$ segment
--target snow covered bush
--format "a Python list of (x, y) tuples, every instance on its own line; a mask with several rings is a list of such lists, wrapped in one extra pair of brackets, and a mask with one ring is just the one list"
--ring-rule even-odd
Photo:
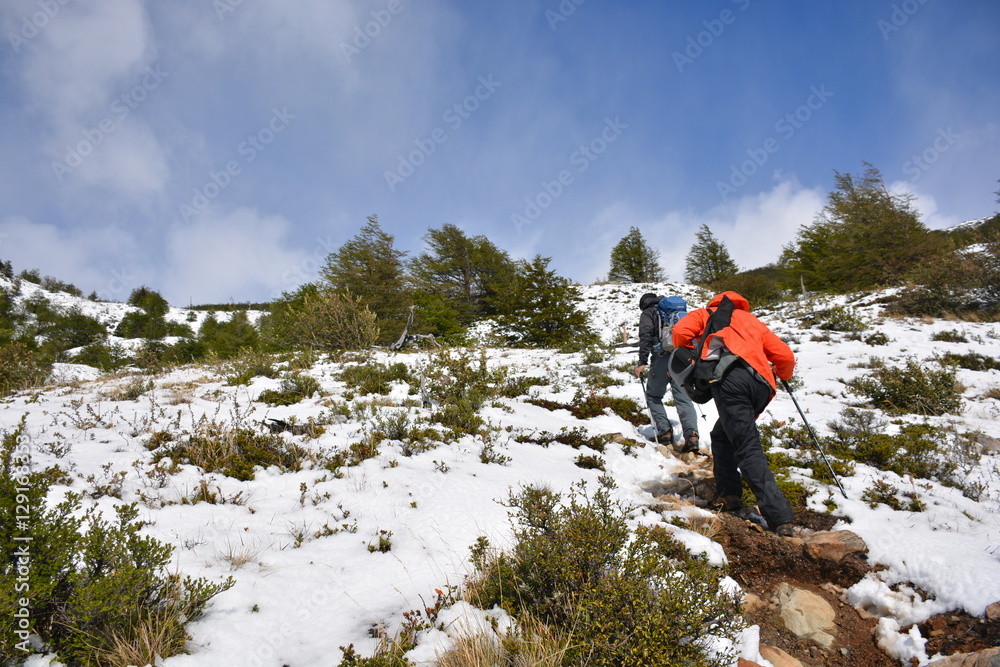
[(960, 414), (962, 410), (962, 385), (957, 381), (955, 369), (937, 361), (925, 365), (910, 356), (902, 367), (888, 367), (881, 360), (872, 359), (873, 371), (847, 382), (848, 390), (858, 395), (868, 398), (873, 407), (895, 414), (911, 413), (927, 416), (938, 416), (946, 414)]

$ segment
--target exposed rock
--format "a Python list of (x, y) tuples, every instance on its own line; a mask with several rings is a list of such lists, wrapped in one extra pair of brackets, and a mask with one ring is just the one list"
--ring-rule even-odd
[(1000, 619), (1000, 600), (987, 606), (985, 612), (986, 619), (990, 621), (994, 621)]
[(762, 667), (760, 664), (743, 658), (739, 658), (738, 663), (738, 667)]
[(748, 613), (753, 613), (761, 609), (765, 606), (765, 602), (757, 595), (751, 592), (747, 592), (744, 596), (743, 601), (743, 610)]
[(818, 595), (809, 591), (793, 587), (783, 581), (776, 589), (775, 596), (778, 605), (777, 614), (784, 627), (797, 636), (812, 642), (825, 649), (832, 647), (834, 640), (836, 612), (827, 601)]
[(780, 649), (775, 647), (765, 646), (760, 646), (759, 650), (762, 657), (771, 662), (774, 667), (804, 667), (802, 662)]
[(982, 449), (982, 454), (995, 454), (1000, 453), (1000, 439), (983, 434), (977, 434), (976, 439)]
[(1000, 667), (1000, 648), (991, 648), (979, 652), (958, 654), (950, 656), (930, 662), (926, 667)]
[(839, 563), (845, 558), (852, 555), (865, 556), (868, 552), (868, 547), (862, 538), (855, 533), (845, 530), (831, 532), (819, 532), (805, 538), (805, 551), (811, 557), (817, 560), (828, 560)]

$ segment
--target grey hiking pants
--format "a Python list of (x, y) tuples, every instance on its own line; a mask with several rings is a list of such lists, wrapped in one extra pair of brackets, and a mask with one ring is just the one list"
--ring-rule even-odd
[(662, 401), (669, 383), (682, 428), (682, 434), (686, 436), (692, 430), (697, 431), (697, 413), (693, 403), (670, 376), (668, 372), (669, 354), (658, 357), (651, 357), (646, 385), (646, 402), (652, 416), (658, 436), (672, 430), (671, 424)]
[(742, 491), (741, 479), (746, 481), (756, 498), (761, 514), (771, 529), (794, 520), (794, 514), (789, 502), (779, 489), (765, 457), (756, 423), (756, 417), (764, 410), (771, 398), (771, 389), (741, 364), (734, 364), (722, 381), (712, 385), (712, 394), (719, 412), (719, 418), (711, 432), (711, 440), (717, 496), (740, 496)]

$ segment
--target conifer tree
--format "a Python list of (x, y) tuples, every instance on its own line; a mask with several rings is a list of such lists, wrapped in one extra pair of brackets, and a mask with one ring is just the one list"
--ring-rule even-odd
[(685, 278), (688, 282), (699, 285), (704, 285), (733, 276), (739, 272), (739, 268), (730, 255), (725, 245), (714, 236), (708, 226), (703, 224), (696, 234), (696, 241), (692, 246), (686, 258), (685, 273)]
[(632, 226), (627, 235), (620, 240), (611, 251), (610, 266), (608, 278), (610, 282), (657, 282), (665, 280), (665, 276), (660, 263), (660, 253), (648, 245), (637, 227)]
[(585, 314), (577, 308), (580, 297), (580, 291), (567, 280), (548, 268), (551, 259), (536, 255), (531, 262), (523, 261), (519, 262), (517, 275), (503, 312), (498, 317), (498, 323), (509, 331), (508, 342), (527, 347), (554, 347), (562, 349), (579, 349), (596, 341), (597, 337), (590, 328)]
[(367, 306), (377, 317), (380, 330), (379, 342), (392, 342), (402, 330), (411, 301), (405, 280), (403, 257), (408, 253), (394, 249), (394, 236), (382, 230), (376, 215), (372, 215), (356, 236), (327, 257), (321, 272), (320, 289), (343, 293), (349, 291), (360, 305)]
[(836, 188), (828, 196), (827, 204), (811, 225), (800, 227), (796, 241), (784, 248), (781, 261), (790, 278), (797, 283), (801, 278), (810, 289), (843, 292), (899, 284), (912, 269), (944, 250), (946, 241), (938, 235), (931, 235), (918, 218), (913, 205), (913, 194), (890, 194), (880, 172), (867, 162), (864, 174), (857, 176), (835, 172)]
[(424, 238), (429, 248), (409, 262), (411, 284), (419, 294), (415, 299), (422, 308), (432, 310), (439, 315), (448, 310), (452, 311), (454, 319), (460, 326), (466, 326), (481, 316), (496, 314), (498, 297), (508, 287), (515, 273), (515, 265), (508, 255), (483, 236), (468, 237), (457, 225), (447, 223), (439, 229), (430, 229)]

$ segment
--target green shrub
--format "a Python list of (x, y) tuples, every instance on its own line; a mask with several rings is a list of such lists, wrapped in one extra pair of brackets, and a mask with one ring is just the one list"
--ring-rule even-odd
[(954, 330), (945, 330), (943, 331), (935, 332), (931, 337), (931, 341), (957, 343), (967, 343), (968, 339), (961, 332)]
[(0, 396), (22, 389), (37, 386), (45, 382), (51, 368), (51, 362), (44, 360), (38, 351), (26, 343), (16, 341), (0, 345)]
[(246, 354), (246, 350), (257, 350), (260, 346), (260, 339), (259, 332), (249, 321), (247, 311), (236, 311), (227, 322), (218, 322), (213, 315), (205, 319), (199, 329), (198, 340), (208, 352), (220, 359), (227, 359)]
[(869, 346), (882, 346), (887, 345), (890, 341), (889, 337), (884, 332), (876, 331), (863, 337), (862, 341)]
[(897, 414), (911, 413), (929, 416), (939, 416), (945, 414), (959, 414), (962, 410), (961, 392), (963, 388), (956, 378), (955, 370), (937, 360), (927, 366), (921, 365), (916, 359), (908, 357), (903, 368), (885, 366), (882, 362), (872, 359), (873, 371), (869, 374), (860, 376), (847, 383), (848, 390), (869, 399), (874, 407)]
[(27, 610), (26, 624), (44, 643), (43, 650), (57, 653), (61, 662), (73, 665), (145, 664), (183, 652), (188, 638), (184, 626), (200, 617), (209, 600), (232, 585), (232, 580), (217, 584), (171, 573), (172, 547), (140, 534), (143, 524), (134, 505), (117, 505), (115, 521), (108, 521), (93, 507), (83, 512), (79, 496), (71, 493), (55, 507), (46, 505), (50, 482), (44, 473), (30, 472), (27, 465), (29, 455), (23, 420), (14, 432), (4, 434), (0, 455), (0, 661), (22, 660), (34, 650), (17, 615)]
[(471, 350), (456, 350), (445, 348), (429, 356), (427, 369), (422, 373), (426, 389), (432, 397), (444, 404), (456, 404), (467, 403), (473, 410), (477, 410), (489, 401), (498, 398), (508, 387), (508, 370), (503, 367), (490, 369), (485, 348), (476, 353)]
[[(875, 480), (872, 486), (865, 489), (862, 494), (861, 498), (870, 508), (874, 509), (880, 504), (884, 504), (893, 509), (899, 511), (921, 512), (925, 510), (926, 506), (920, 499), (917, 493), (913, 492), (906, 494), (902, 493), (897, 487), (882, 480)], [(902, 501), (901, 496), (907, 500)]]
[(301, 373), (294, 373), (282, 380), (279, 390), (266, 390), (261, 393), (257, 400), (272, 405), (280, 406), (294, 404), (310, 397), (314, 394), (323, 394), (318, 380), (308, 375)]
[(957, 366), (968, 370), (979, 371), (1000, 370), (1000, 359), (984, 355), (974, 352), (963, 354), (948, 352), (943, 355), (939, 361), (950, 366)]
[(955, 478), (956, 465), (950, 444), (948, 431), (928, 424), (900, 423), (900, 433), (890, 435), (886, 432), (888, 424), (872, 412), (847, 408), (841, 414), (840, 420), (828, 424), (835, 436), (828, 440), (826, 448), (831, 455), (874, 466), (879, 469), (926, 479), (934, 479), (948, 483), (956, 483), (962, 481)]
[(144, 285), (137, 288), (132, 291), (127, 301), (128, 304), (139, 308), (151, 316), (163, 318), (169, 311), (169, 305), (165, 298), (157, 292)]
[(627, 527), (628, 509), (611, 500), (607, 477), (604, 486), (590, 498), (577, 489), (564, 504), (560, 495), (547, 489), (527, 487), (509, 499), (515, 543), (510, 553), (495, 552), (482, 536), (472, 550), (472, 561), (478, 572), (467, 588), (469, 602), (484, 609), (499, 605), (514, 617), (531, 616), (558, 630), (573, 633), (563, 664), (605, 666), (727, 665), (735, 658), (731, 655), (712, 656), (706, 648), (708, 635), (733, 639), (741, 628), (737, 599), (723, 590), (720, 584), (725, 573), (710, 566), (704, 557), (694, 557), (661, 526), (638, 526), (633, 534)]
[(234, 386), (249, 384), (255, 377), (276, 378), (279, 372), (274, 366), (272, 356), (249, 349), (243, 349), (240, 354), (229, 359), (222, 367), (226, 380), (227, 385)]
[(743, 272), (714, 281), (707, 287), (711, 292), (716, 294), (728, 291), (734, 291), (745, 297), (755, 313), (760, 309), (777, 304), (784, 298), (784, 293), (773, 275), (779, 271), (773, 267), (765, 267), (764, 273)]
[(820, 329), (825, 330), (860, 333), (869, 327), (856, 313), (853, 309), (847, 308), (842, 306), (838, 306), (816, 313), (817, 324)]
[(341, 372), (340, 378), (351, 389), (362, 395), (374, 394), (383, 395), (389, 395), (393, 382), (410, 382), (410, 373), (406, 364), (400, 362), (391, 365), (387, 365), (376, 362), (346, 366)]
[(265, 339), (272, 346), (278, 349), (287, 349), (289, 345), (327, 352), (342, 350), (359, 350), (369, 348), (379, 339), (380, 331), (375, 314), (360, 300), (348, 291), (340, 292), (308, 284), (299, 289), (295, 294), (286, 295), (274, 305), (272, 311), (261, 324)]
[(97, 341), (86, 346), (69, 360), (74, 363), (85, 364), (104, 371), (116, 370), (125, 366), (130, 362), (129, 351), (119, 344), (109, 345), (102, 341)]
[(276, 466), (283, 471), (300, 471), (304, 461), (309, 460), (309, 453), (297, 445), (289, 443), (278, 435), (262, 433), (241, 425), (230, 426), (211, 421), (202, 421), (193, 433), (184, 440), (173, 443), (154, 451), (154, 463), (169, 457), (176, 463), (187, 463), (201, 467), (206, 472), (217, 472), (245, 481), (254, 479), (256, 466), (267, 467)]
[(63, 292), (81, 298), (83, 297), (83, 291), (71, 283), (61, 281), (51, 276), (44, 276), (41, 280), (39, 284), (42, 288), (51, 292)]

